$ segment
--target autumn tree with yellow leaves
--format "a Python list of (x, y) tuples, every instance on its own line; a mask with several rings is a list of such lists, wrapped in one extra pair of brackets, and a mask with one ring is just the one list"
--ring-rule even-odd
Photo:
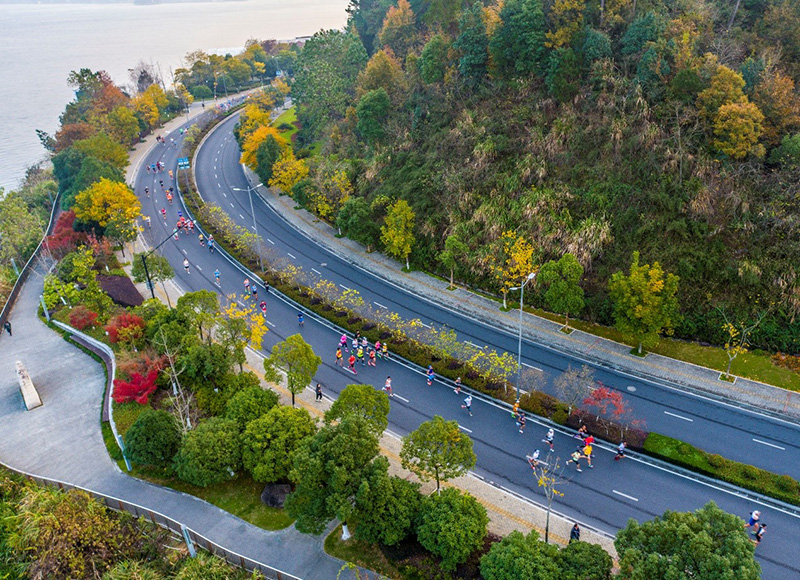
[(243, 365), (245, 361), (245, 348), (249, 345), (257, 350), (261, 350), (263, 337), (268, 330), (265, 319), (255, 304), (247, 304), (243, 306), (239, 303), (235, 294), (229, 296), (229, 305), (223, 309), (221, 318), (217, 327), (217, 336), (222, 344), (234, 352), (235, 359), (239, 366), (240, 372), (243, 372)]
[(500, 289), (503, 296), (503, 309), (507, 308), (507, 296), (510, 289), (520, 284), (530, 273), (538, 271), (538, 267), (534, 266), (533, 258), (534, 248), (525, 238), (512, 231), (504, 231), (500, 239), (500, 247), (498, 252), (494, 254), (494, 262), (493, 269), (496, 279), (500, 285)]
[(305, 161), (295, 157), (291, 149), (287, 149), (278, 160), (273, 164), (272, 173), (272, 177), (267, 184), (271, 187), (276, 187), (286, 193), (291, 193), (293, 187), (308, 175), (309, 169)]
[(86, 222), (96, 222), (104, 228), (109, 227), (120, 229), (132, 228), (141, 211), (141, 204), (132, 190), (124, 183), (102, 178), (97, 182), (81, 192), (76, 196), (74, 209), (76, 217), (80, 220)]
[(385, 219), (385, 225), (381, 227), (381, 240), (384, 244), (388, 253), (396, 258), (406, 260), (406, 270), (410, 270), (409, 257), (414, 240), (414, 231), (413, 231), (415, 215), (409, 204), (404, 200), (398, 200), (391, 206)]

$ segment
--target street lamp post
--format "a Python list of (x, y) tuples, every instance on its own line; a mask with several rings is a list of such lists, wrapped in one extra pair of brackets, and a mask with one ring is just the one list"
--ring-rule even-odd
[[(253, 186), (248, 185), (247, 190), (249, 197), (250, 204), (251, 208), (251, 213), (253, 217), (253, 226), (254, 232), (256, 236), (258, 244), (258, 251), (259, 265), (262, 272), (264, 271), (262, 258), (261, 251), (261, 244), (260, 239), (258, 235), (257, 225), (253, 202), (252, 191), (263, 185), (263, 183), (258, 183), (257, 185)], [(240, 188), (231, 188), (235, 191), (246, 191)]]
[(176, 227), (169, 235), (169, 236), (148, 252), (141, 254), (141, 257), (145, 274), (146, 276), (148, 286), (151, 291), (151, 297), (155, 300), (154, 288), (154, 284), (152, 283), (146, 261), (147, 256), (148, 257), (175, 235), (179, 231)]
[(516, 402), (519, 402), (520, 398), (521, 368), (522, 331), (522, 319), (524, 300), (524, 289), (528, 282), (533, 281), (536, 276), (536, 272), (531, 272), (525, 279), (519, 287), (513, 287), (509, 289), (513, 291), (520, 290), (519, 326), (518, 345), (518, 369), (516, 385)]

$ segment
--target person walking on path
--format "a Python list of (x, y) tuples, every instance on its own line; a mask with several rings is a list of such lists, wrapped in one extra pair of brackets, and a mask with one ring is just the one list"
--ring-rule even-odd
[(464, 404), (460, 407), (467, 410), (469, 414), (469, 416), (473, 416), (473, 414), (471, 408), (472, 401), (472, 397), (473, 396), (469, 395), (464, 399)]
[(384, 391), (389, 395), (387, 396), (393, 397), (393, 393), (391, 383), (392, 383), (391, 378), (390, 376), (387, 376), (384, 387)]
[(577, 472), (582, 472), (582, 469), (580, 467), (580, 460), (582, 457), (580, 452), (576, 450), (571, 455), (571, 459), (566, 462), (566, 464), (575, 463)]
[(554, 450), (554, 429), (550, 428), (547, 432), (545, 437), (542, 441), (548, 444), (549, 446), (549, 452), (553, 452)]
[(12, 327), (10, 321), (6, 320), (3, 324), (3, 328), (8, 332), (9, 336), (13, 336), (12, 331)]
[(619, 461), (620, 459), (624, 458), (625, 454), (625, 450), (627, 446), (627, 442), (621, 441), (617, 449), (617, 454), (615, 457), (615, 461)]
[(756, 530), (754, 536), (753, 542), (757, 547), (760, 543), (765, 532), (766, 524), (764, 523), (756, 523)]
[(750, 514), (748, 522), (744, 526), (745, 528), (754, 527), (757, 529), (759, 523), (760, 515), (760, 511), (755, 510)]
[(527, 455), (526, 458), (531, 468), (535, 470), (539, 463), (539, 458), (540, 452), (537, 448), (532, 455)]
[(316, 391), (315, 401), (321, 401), (323, 397), (322, 392), (322, 387), (320, 383), (317, 383), (315, 393)]
[(580, 537), (581, 531), (579, 526), (576, 522), (571, 529), (569, 543), (580, 541)]
[(184, 268), (187, 274), (189, 274), (190, 273), (189, 264), (188, 258), (184, 258), (183, 263)]

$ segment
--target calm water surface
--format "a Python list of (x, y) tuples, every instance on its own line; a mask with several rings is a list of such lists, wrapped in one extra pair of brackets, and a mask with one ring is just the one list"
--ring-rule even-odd
[(141, 61), (158, 63), (166, 83), (171, 81), (170, 70), (180, 66), (182, 57), (188, 52), (196, 49), (237, 52), (250, 37), (288, 39), (311, 34), (323, 28), (339, 28), (345, 25), (347, 0), (245, 0), (237, 2), (218, 2), (146, 5), (120, 4), (90, 4), (34, 5), (7, 4), (0, 0), (0, 186), (10, 190), (17, 186), (27, 167), (45, 156), (34, 130), (39, 129), (52, 133), (58, 128), (58, 117), (74, 95), (65, 82), (69, 72), (83, 67), (107, 71), (117, 84), (128, 85), (128, 70)]

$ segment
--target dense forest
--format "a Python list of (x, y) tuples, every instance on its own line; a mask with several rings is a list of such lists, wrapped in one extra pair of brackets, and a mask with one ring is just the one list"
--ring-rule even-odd
[[(523, 240), (533, 248), (533, 263), (541, 265), (570, 253), (581, 264), (585, 305), (576, 315), (606, 324), (615, 322), (608, 283), (615, 272), (627, 271), (637, 250), (644, 264), (656, 263), (679, 278), (679, 314), (675, 336), (724, 344), (723, 317), (743, 323), (765, 317), (752, 336), (753, 347), (800, 352), (800, 237), (797, 232), (800, 165), (800, 102), (796, 88), (800, 73), (800, 3), (788, 0), (486, 0), (473, 3), (453, 0), (350, 0), (348, 28), (341, 31), (321, 31), (308, 41), (294, 64), (293, 95), (301, 128), (293, 148), (299, 158), (307, 157), (308, 175), (291, 189), (296, 199), (369, 247), (387, 248), (380, 228), (396, 200), (406, 200), (414, 215), (411, 264), (490, 290), (503, 291), (496, 272), (497, 257), (508, 252), (508, 238)], [(545, 284), (538, 284), (530, 303), (544, 306)], [(253, 166), (270, 154), (253, 149)]]

